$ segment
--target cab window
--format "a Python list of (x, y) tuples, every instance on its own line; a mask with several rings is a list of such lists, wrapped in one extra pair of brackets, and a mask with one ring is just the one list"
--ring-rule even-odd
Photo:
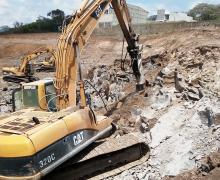
[(12, 95), (12, 103), (13, 111), (15, 111), (23, 109), (23, 102), (22, 89), (20, 88), (13, 90)]
[(24, 86), (23, 93), (23, 103), (25, 107), (39, 107), (38, 96), (38, 90), (37, 86)]
[(53, 84), (54, 83), (48, 83), (50, 84), (46, 84), (45, 91), (46, 89), (46, 98), (48, 106), (48, 110), (51, 111), (57, 111), (56, 106), (56, 93), (55, 88)]

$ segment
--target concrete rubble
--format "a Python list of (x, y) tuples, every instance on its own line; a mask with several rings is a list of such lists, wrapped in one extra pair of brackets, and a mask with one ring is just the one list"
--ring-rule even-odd
[[(151, 149), (151, 156), (148, 162), (127, 171), (111, 179), (161, 179), (165, 177), (172, 177), (184, 172), (188, 171), (201, 166), (202, 160), (210, 154), (220, 151), (220, 133), (219, 122), (216, 122), (220, 112), (220, 101), (219, 97), (220, 88), (219, 84), (220, 64), (220, 47), (204, 46), (206, 47), (198, 47), (189, 51), (180, 52), (173, 57), (179, 60), (178, 64), (172, 58), (167, 66), (163, 68), (155, 79), (157, 81), (152, 88), (153, 94), (151, 94), (151, 105), (144, 108), (142, 106), (142, 114), (136, 115), (136, 119), (140, 119), (140, 117), (144, 117), (145, 123), (141, 125), (147, 138), (151, 137), (151, 142), (149, 145)], [(155, 126), (148, 131), (148, 120), (157, 119)], [(163, 78), (172, 77), (173, 81), (166, 82)]]
[(0, 87), (0, 95), (1, 99), (0, 100), (0, 115), (7, 113), (12, 112), (12, 94), (13, 90), (17, 87), (15, 86), (17, 85), (11, 84), (9, 87), (7, 83), (6, 83), (1, 80), (0, 84), (2, 84), (2, 87)]

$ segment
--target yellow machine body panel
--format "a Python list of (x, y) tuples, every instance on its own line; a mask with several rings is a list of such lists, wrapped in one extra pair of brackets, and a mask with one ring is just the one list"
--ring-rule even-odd
[(0, 134), (0, 157), (17, 157), (30, 156), (34, 154), (36, 152), (31, 140), (25, 136), (20, 135), (16, 134), (4, 133), (5, 134)]
[[(96, 140), (104, 136), (105, 134), (110, 132), (112, 128), (111, 124), (112, 120), (106, 117), (102, 116), (96, 119), (91, 110), (87, 107), (82, 109), (74, 108), (69, 108), (56, 112), (49, 112), (32, 109), (27, 109), (21, 110), (4, 117), (0, 117), (0, 179), (38, 179), (51, 171), (56, 167), (75, 155)], [(22, 171), (18, 170), (22, 168)]]
[(10, 74), (15, 74), (19, 76), (21, 76), (25, 74), (21, 72), (19, 72), (19, 68), (15, 67), (4, 67), (2, 68), (3, 74), (7, 74), (5, 73)]
[[(87, 128), (88, 129), (92, 129), (97, 130), (106, 128), (106, 126), (108, 126), (112, 123), (112, 119), (108, 118), (105, 116), (97, 116), (95, 120), (95, 118), (93, 114), (89, 110), (89, 108), (87, 108), (85, 109), (79, 110), (74, 113), (71, 114), (65, 117), (64, 120), (67, 126), (68, 130), (69, 133), (73, 132), (79, 129), (83, 129)], [(103, 120), (105, 121), (100, 121)], [(73, 121), (74, 120), (76, 121)]]
[[(102, 116), (102, 119), (106, 118), (106, 121), (98, 121), (96, 122), (89, 108), (87, 108), (75, 111), (71, 108), (68, 110), (56, 112), (50, 113), (52, 112), (33, 111), (33, 109), (28, 109), (19, 111), (13, 114), (5, 119), (0, 121), (0, 132), (2, 132), (0, 135), (0, 157), (20, 157), (29, 156), (33, 155), (66, 136), (74, 132), (86, 129), (97, 131), (104, 129), (111, 125), (112, 120), (106, 117)], [(39, 124), (34, 124), (33, 117), (37, 118), (39, 120)]]
[(48, 123), (48, 126), (44, 127), (41, 131), (36, 132), (30, 135), (29, 137), (33, 144), (36, 150), (36, 152), (38, 152), (46, 147), (51, 144), (52, 144), (62, 138), (68, 135), (68, 133), (66, 125), (64, 121), (63, 120), (59, 120), (56, 122), (52, 123)]

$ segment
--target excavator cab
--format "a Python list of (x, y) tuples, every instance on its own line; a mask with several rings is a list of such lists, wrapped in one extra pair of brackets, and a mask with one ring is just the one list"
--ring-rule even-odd
[(50, 111), (54, 112), (57, 111), (56, 106), (56, 94), (54, 85), (52, 79), (43, 79), (45, 80), (34, 81), (36, 82), (26, 83), (22, 84), (20, 88), (14, 90), (12, 97), (13, 107), (13, 111), (15, 111), (27, 108), (33, 108), (39, 110)]

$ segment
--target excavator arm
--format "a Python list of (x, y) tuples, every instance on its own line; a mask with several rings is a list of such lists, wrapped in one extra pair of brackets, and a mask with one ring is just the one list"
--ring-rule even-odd
[(47, 53), (52, 52), (52, 49), (47, 48), (42, 50), (37, 50), (30, 54), (26, 56), (21, 59), (22, 63), (20, 65), (18, 69), (20, 72), (25, 72), (23, 73), (27, 72), (27, 67), (29, 63), (29, 62), (43, 54)]
[[(55, 86), (57, 90), (57, 95), (58, 99), (57, 103), (58, 109), (64, 109), (70, 106), (76, 106), (76, 88), (79, 76), (80, 87), (81, 105), (86, 107), (86, 103), (82, 78), (80, 64), (80, 54), (96, 26), (99, 20), (110, 5), (112, 5), (121, 28), (128, 45), (128, 51), (132, 61), (132, 66), (133, 72), (137, 80), (137, 89), (140, 90), (144, 88), (144, 79), (141, 71), (142, 69), (141, 60), (141, 49), (138, 43), (138, 36), (134, 32), (131, 25), (131, 19), (127, 5), (125, 0), (98, 0), (92, 1), (88, 0), (84, 0), (80, 8), (80, 10), (76, 12), (67, 27), (64, 27), (62, 34), (59, 39), (58, 44), (58, 48), (56, 54), (56, 77)], [(79, 74), (78, 76), (77, 71)]]
[(142, 57), (141, 50), (142, 48), (140, 44), (139, 46), (139, 35), (135, 34), (131, 24), (131, 17), (125, 0), (119, 0), (121, 1), (115, 0), (116, 1), (112, 0), (112, 5), (121, 28), (128, 45), (127, 50), (130, 56), (132, 63), (133, 74), (135, 75), (137, 82), (136, 87), (137, 91), (140, 91), (144, 89), (145, 80), (142, 72)]

